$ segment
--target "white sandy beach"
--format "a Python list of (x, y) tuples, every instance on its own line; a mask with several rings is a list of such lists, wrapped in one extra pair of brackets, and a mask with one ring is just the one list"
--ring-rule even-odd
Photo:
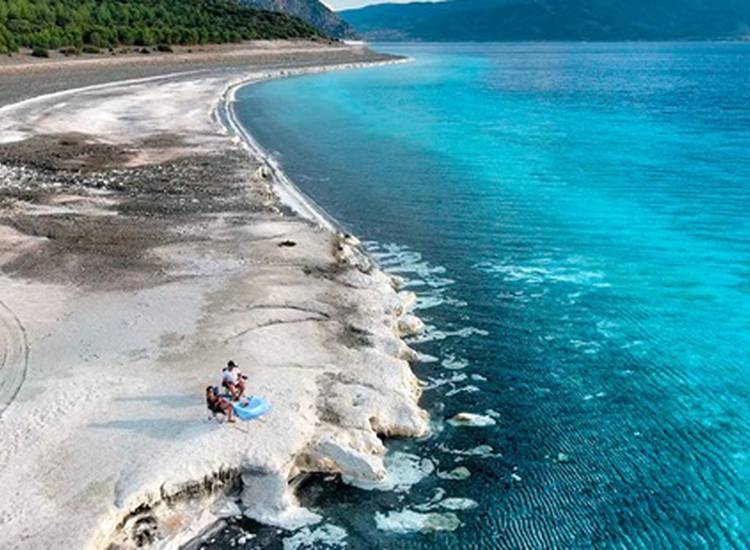
[[(380, 436), (418, 436), (427, 432), (427, 417), (418, 405), (420, 387), (407, 362), (416, 356), (399, 338), (421, 324), (407, 314), (412, 295), (397, 292), (393, 281), (371, 265), (353, 237), (344, 239), (217, 110), (234, 85), (293, 73), (290, 69), (223, 67), (67, 90), (0, 107), (0, 143), (71, 134), (127, 151), (127, 159), (115, 168), (125, 173), (201, 155), (248, 154), (242, 171), (236, 174), (252, 207), (227, 206), (200, 211), (203, 196), (186, 199), (197, 211), (173, 227), (156, 215), (133, 218), (151, 224), (160, 237), (151, 241), (150, 225), (140, 225), (129, 246), (139, 249), (133, 260), (108, 248), (93, 262), (77, 237), (80, 248), (52, 248), (64, 221), (66, 227), (126, 227), (133, 210), (126, 210), (123, 197), (106, 185), (101, 190), (48, 185), (48, 194), (12, 194), (0, 203), (0, 548), (101, 548), (134, 546), (138, 541), (173, 547), (216, 519), (211, 502), (241, 481), (245, 514), (262, 522), (294, 527), (318, 519), (311, 512), (298, 508), (287, 481), (305, 471), (339, 472), (354, 480), (381, 480), (386, 475)], [(221, 367), (233, 358), (249, 377), (249, 393), (264, 396), (273, 405), (265, 421), (231, 425), (208, 421), (203, 397), (206, 385), (218, 383)], [(34, 168), (0, 166), (0, 190), (33, 180)], [(360, 62), (327, 64), (326, 69), (354, 67)], [(184, 181), (200, 189), (202, 181)]]

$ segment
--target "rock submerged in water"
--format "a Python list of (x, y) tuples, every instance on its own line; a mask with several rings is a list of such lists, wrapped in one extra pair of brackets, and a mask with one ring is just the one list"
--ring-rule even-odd
[(440, 479), (451, 480), (461, 480), (469, 478), (471, 474), (470, 470), (465, 467), (461, 466), (447, 472), (440, 471), (436, 474)]
[(461, 522), (453, 512), (438, 513), (434, 512), (426, 513), (421, 513), (407, 509), (399, 511), (392, 511), (385, 514), (381, 513), (376, 513), (376, 525), (379, 530), (388, 531), (396, 533), (430, 532), (441, 531), (454, 531), (461, 526)]
[(469, 427), (482, 427), (496, 425), (496, 420), (488, 416), (480, 415), (472, 413), (462, 412), (457, 414), (448, 421), (450, 425), (462, 427), (464, 426)]
[(459, 498), (454, 497), (450, 498), (447, 498), (441, 501), (440, 501), (439, 505), (443, 508), (454, 511), (459, 511), (470, 510), (478, 507), (478, 503), (472, 499), (464, 498)]

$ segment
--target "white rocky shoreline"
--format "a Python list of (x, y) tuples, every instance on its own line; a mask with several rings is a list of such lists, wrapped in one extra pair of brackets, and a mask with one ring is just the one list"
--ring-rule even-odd
[[(253, 156), (240, 177), (247, 178), (249, 210), (236, 207), (192, 213), (178, 228), (154, 224), (168, 236), (137, 257), (159, 265), (135, 264), (126, 258), (121, 271), (103, 271), (107, 284), (101, 286), (83, 256), (76, 256), (76, 283), (68, 281), (71, 249), (62, 249), (48, 277), (30, 276), (25, 260), (59, 238), (47, 227), (61, 216), (75, 221), (126, 217), (133, 205), (105, 185), (104, 190), (67, 189), (32, 199), (16, 192), (0, 205), (0, 303), (17, 318), (25, 339), (7, 325), (8, 340), (25, 348), (25, 379), (0, 415), (0, 479), (5, 497), (0, 505), (0, 545), (4, 548), (58, 547), (81, 548), (175, 547), (217, 519), (211, 502), (241, 486), (244, 514), (260, 522), (294, 528), (320, 519), (298, 505), (288, 481), (306, 472), (335, 472), (354, 482), (378, 481), (385, 477), (383, 436), (422, 436), (428, 429), (428, 415), (418, 406), (421, 388), (408, 363), (418, 357), (400, 338), (421, 328), (421, 322), (408, 311), (414, 295), (397, 291), (399, 283), (379, 270), (353, 237), (340, 234), (329, 219), (307, 201), (236, 124), (224, 131), (221, 107), (240, 83), (297, 74), (370, 65), (366, 61), (271, 71), (219, 70), (99, 85), (3, 108), (0, 129), (8, 142), (73, 133), (91, 141), (128, 150), (125, 172), (227, 151), (230, 157), (241, 143)], [(266, 421), (233, 426), (207, 422), (202, 393), (228, 357), (238, 361), (250, 377), (251, 392), (264, 395), (274, 406)], [(10, 166), (0, 186), (12, 186), (21, 168)], [(277, 191), (296, 215), (278, 209)], [(25, 232), (24, 227), (40, 220), (47, 229)], [(158, 145), (161, 135), (177, 136), (169, 146)]]

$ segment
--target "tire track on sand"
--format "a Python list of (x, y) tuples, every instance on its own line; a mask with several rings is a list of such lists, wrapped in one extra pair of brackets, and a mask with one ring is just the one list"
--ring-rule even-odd
[(15, 398), (25, 380), (28, 366), (29, 350), (25, 329), (15, 313), (0, 300), (0, 417)]

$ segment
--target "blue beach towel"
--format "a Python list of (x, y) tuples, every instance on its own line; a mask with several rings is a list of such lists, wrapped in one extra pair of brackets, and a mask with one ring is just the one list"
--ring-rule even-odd
[(242, 420), (252, 420), (264, 415), (270, 410), (271, 406), (263, 397), (252, 396), (248, 398), (244, 398), (237, 402), (233, 403), (234, 414)]

